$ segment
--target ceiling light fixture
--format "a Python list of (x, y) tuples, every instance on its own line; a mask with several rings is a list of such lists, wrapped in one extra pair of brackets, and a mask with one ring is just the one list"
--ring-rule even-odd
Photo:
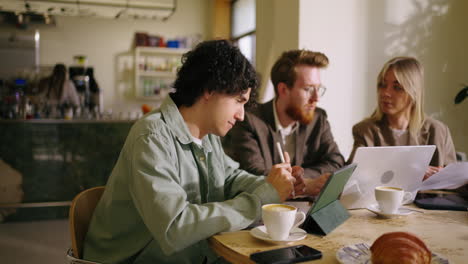
[(117, 19), (123, 14), (127, 12), (129, 5), (129, 0), (126, 0), (126, 4), (125, 8), (117, 13), (115, 17)]

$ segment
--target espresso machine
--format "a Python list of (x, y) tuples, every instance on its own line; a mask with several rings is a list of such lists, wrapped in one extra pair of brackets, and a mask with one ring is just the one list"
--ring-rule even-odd
[(70, 67), (69, 68), (69, 74), (70, 78), (73, 82), (78, 93), (80, 98), (80, 103), (81, 107), (88, 107), (90, 104), (90, 92), (89, 83), (90, 77), (86, 73), (86, 67), (78, 66), (72, 66)]
[(69, 75), (75, 86), (79, 96), (80, 100), (80, 106), (84, 113), (89, 112), (97, 116), (100, 112), (100, 89), (94, 77), (94, 70), (92, 67), (80, 66), (69, 66)]

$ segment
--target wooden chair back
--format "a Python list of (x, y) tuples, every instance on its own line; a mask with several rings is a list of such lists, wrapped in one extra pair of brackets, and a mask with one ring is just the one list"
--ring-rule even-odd
[(73, 199), (70, 209), (69, 214), (69, 219), (72, 247), (73, 257), (80, 259), (82, 258), (82, 253), (84, 242), (85, 237), (87, 233), (89, 224), (91, 220), (94, 211), (106, 187), (103, 186), (88, 189), (81, 192)]

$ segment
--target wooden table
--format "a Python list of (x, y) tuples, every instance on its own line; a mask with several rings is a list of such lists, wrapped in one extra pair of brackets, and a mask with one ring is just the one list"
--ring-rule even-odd
[(451, 263), (457, 263), (461, 264), (468, 263), (468, 212), (452, 211), (427, 210), (411, 207), (419, 211), (406, 216), (402, 216), (398, 218), (385, 219), (377, 217), (374, 213), (364, 209), (356, 210), (350, 210), (351, 217), (328, 235), (323, 237), (308, 234), (306, 239), (285, 245), (272, 244), (252, 237), (248, 231), (229, 232), (216, 235), (210, 238), (209, 242), (212, 248), (216, 253), (232, 263), (254, 263), (248, 258), (251, 253), (299, 244), (304, 244), (322, 251), (323, 255), (322, 259), (308, 262), (306, 263), (339, 263), (335, 256), (337, 250), (344, 246), (364, 242), (371, 245), (375, 239), (384, 233), (396, 231), (404, 231), (413, 233), (420, 237), (428, 246), (433, 251), (449, 259)]

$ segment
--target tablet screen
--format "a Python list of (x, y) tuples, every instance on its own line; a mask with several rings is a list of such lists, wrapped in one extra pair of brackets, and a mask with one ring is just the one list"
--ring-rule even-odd
[(310, 210), (310, 214), (316, 212), (327, 205), (338, 199), (343, 190), (344, 187), (349, 179), (356, 168), (357, 164), (352, 164), (342, 168), (329, 177), (328, 181), (327, 181), (313, 206)]

